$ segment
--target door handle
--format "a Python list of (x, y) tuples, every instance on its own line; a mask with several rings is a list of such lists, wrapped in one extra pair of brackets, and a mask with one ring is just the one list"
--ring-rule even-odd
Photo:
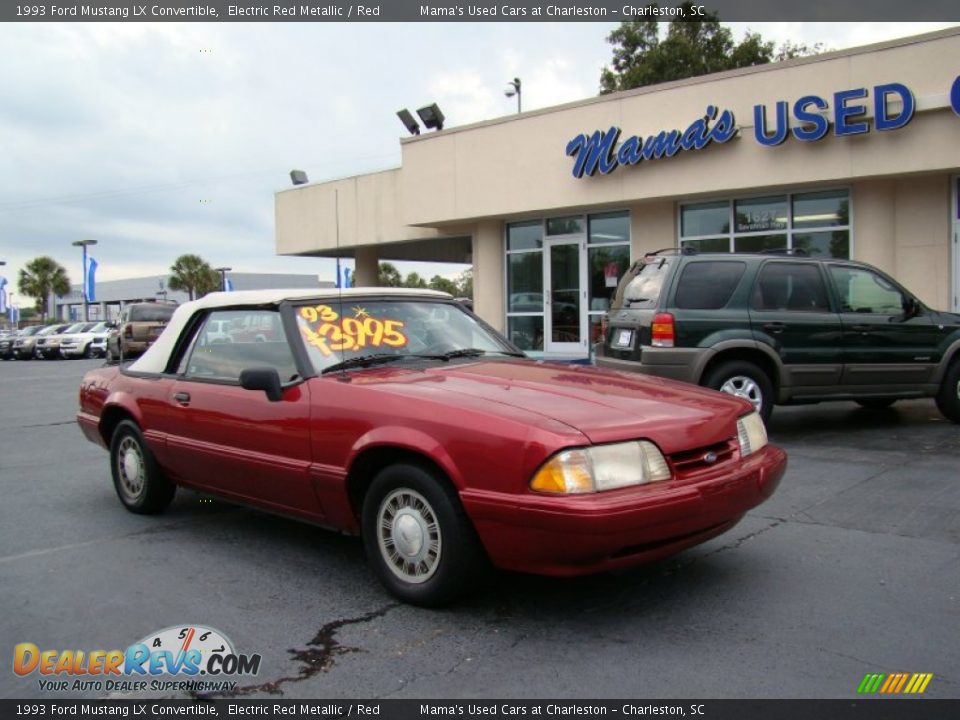
[(773, 334), (779, 334), (783, 332), (786, 328), (786, 324), (781, 322), (771, 322), (763, 325), (763, 328)]
[(181, 404), (188, 404), (190, 401), (190, 394), (186, 392), (178, 392), (174, 394), (174, 400)]
[(865, 334), (867, 334), (871, 329), (871, 325), (861, 324), (856, 324), (851, 326), (851, 330)]

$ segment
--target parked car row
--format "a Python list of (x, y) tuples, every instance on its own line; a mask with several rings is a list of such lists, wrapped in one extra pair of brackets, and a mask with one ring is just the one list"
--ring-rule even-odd
[(106, 353), (106, 343), (110, 328), (108, 323), (92, 321), (41, 326), (31, 326), (0, 337), (0, 356), (3, 360), (18, 359), (22, 360), (39, 359), (83, 358), (103, 357)]
[(112, 321), (97, 321), (31, 326), (19, 330), (0, 333), (0, 356), (3, 360), (18, 359), (105, 358), (111, 363), (139, 356), (159, 337), (176, 308), (175, 304), (149, 302), (129, 304), (123, 308), (119, 317)]

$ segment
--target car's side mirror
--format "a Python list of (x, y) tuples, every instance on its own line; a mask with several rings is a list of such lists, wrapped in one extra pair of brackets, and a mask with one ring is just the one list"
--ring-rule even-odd
[(243, 388), (249, 390), (260, 390), (264, 391), (269, 401), (276, 402), (281, 400), (283, 391), (278, 372), (274, 367), (256, 367), (242, 370), (240, 374), (240, 383)]

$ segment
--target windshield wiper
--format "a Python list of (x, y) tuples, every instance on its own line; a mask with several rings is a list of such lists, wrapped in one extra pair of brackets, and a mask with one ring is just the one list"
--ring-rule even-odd
[(425, 356), (440, 359), (447, 361), (453, 359), (467, 357), (477, 357), (492, 353), (505, 355), (515, 357), (526, 357), (524, 354), (511, 351), (502, 350), (490, 351), (477, 348), (464, 348), (450, 351), (441, 354)]
[(412, 356), (386, 353), (381, 353), (364, 356), (359, 356), (347, 359), (323, 369), (321, 374), (327, 374), (334, 371), (360, 367), (367, 367), (380, 364), (384, 364), (408, 358)]

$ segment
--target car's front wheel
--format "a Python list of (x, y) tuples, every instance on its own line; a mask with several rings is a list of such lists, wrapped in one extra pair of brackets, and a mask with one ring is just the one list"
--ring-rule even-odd
[(111, 468), (115, 488), (120, 500), (127, 509), (138, 514), (153, 514), (161, 511), (169, 505), (175, 495), (176, 487), (163, 474), (146, 444), (139, 428), (133, 421), (125, 420), (119, 423), (113, 433), (111, 444)]
[(765, 371), (752, 362), (735, 360), (719, 364), (706, 375), (703, 384), (710, 388), (748, 400), (766, 423), (773, 410), (773, 384)]
[(433, 470), (420, 464), (400, 463), (387, 467), (378, 473), (365, 496), (362, 511), (362, 533), (367, 556), (378, 577), (388, 591), (405, 602), (425, 606), (438, 606), (449, 602), (472, 586), (484, 564), (485, 555), (475, 531), (464, 511), (455, 491)]
[(945, 374), (936, 398), (937, 407), (946, 418), (956, 423), (960, 423), (960, 359), (955, 359)]

